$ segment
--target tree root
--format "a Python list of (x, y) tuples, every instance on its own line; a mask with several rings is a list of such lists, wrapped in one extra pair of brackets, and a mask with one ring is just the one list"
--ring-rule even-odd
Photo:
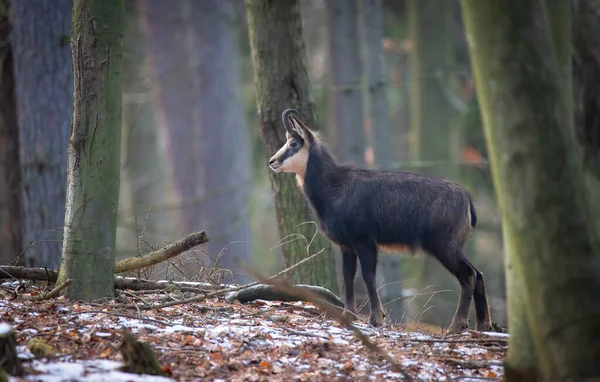
[(147, 344), (137, 340), (127, 328), (123, 328), (123, 341), (119, 349), (122, 355), (124, 362), (123, 371), (130, 373), (166, 376), (167, 374), (161, 367), (157, 360), (155, 355), (150, 346)]

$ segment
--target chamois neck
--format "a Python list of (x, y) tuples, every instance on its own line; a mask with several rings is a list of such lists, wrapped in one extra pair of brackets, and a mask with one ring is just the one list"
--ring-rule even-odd
[(306, 170), (303, 177), (297, 180), (306, 196), (318, 215), (323, 215), (327, 206), (326, 200), (330, 193), (329, 187), (332, 183), (332, 177), (335, 176), (338, 166), (335, 160), (329, 153), (325, 147), (321, 145), (314, 145), (310, 150)]

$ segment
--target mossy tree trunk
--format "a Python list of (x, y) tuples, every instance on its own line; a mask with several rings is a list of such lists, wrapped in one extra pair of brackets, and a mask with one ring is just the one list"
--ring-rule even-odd
[(21, 179), (19, 153), (19, 133), (17, 119), (17, 111), (14, 86), (14, 62), (10, 43), (11, 21), (9, 15), (9, 0), (0, 0), (0, 263), (8, 264), (17, 259), (19, 265), (23, 265), (23, 257), (17, 258), (22, 249), (21, 235), (21, 195), (20, 191)]
[(71, 42), (74, 72), (74, 111), (72, 128), (67, 150), (67, 189), (63, 251), (63, 255), (58, 282), (73, 278), (73, 283), (68, 289), (68, 296), (73, 299), (86, 300), (114, 296), (114, 273), (116, 228), (118, 207), (120, 172), (120, 144), (122, 101), (122, 52), (124, 5), (123, 0), (75, 0), (73, 11)]
[[(482, 113), (494, 184), (502, 216), (509, 268), (509, 316), (524, 311), (525, 320), (520, 322), (511, 336), (511, 352), (507, 360), (506, 376), (510, 380), (532, 380), (532, 373), (543, 379), (578, 379), (600, 376), (600, 342), (596, 340), (600, 329), (600, 307), (595, 298), (600, 292), (600, 244), (589, 214), (587, 195), (583, 186), (582, 164), (576, 153), (572, 131), (571, 94), (566, 75), (569, 57), (570, 3), (565, 1), (515, 0), (499, 2), (484, 2), (477, 0), (462, 0), (463, 12)], [(523, 365), (518, 358), (524, 351), (517, 346), (532, 346), (535, 351), (535, 360)], [(528, 325), (532, 343), (515, 340), (515, 336), (524, 333), (523, 325)], [(516, 292), (522, 296), (521, 305), (515, 308), (512, 298)]]
[[(316, 128), (315, 107), (310, 94), (306, 60), (305, 45), (303, 40), (299, 1), (246, 0), (248, 24), (257, 95), (258, 117), (265, 151), (264, 156), (265, 163), (285, 142), (285, 131), (280, 120), (281, 112), (287, 108), (294, 108), (299, 111), (311, 128)], [(323, 248), (326, 253), (299, 269), (292, 277), (292, 281), (328, 287), (333, 290), (338, 290), (334, 261), (334, 249), (321, 233), (314, 237), (317, 226), (310, 222), (316, 222), (316, 218), (310, 209), (306, 200), (297, 186), (295, 178), (290, 174), (280, 174), (267, 170), (274, 194), (279, 232), (286, 243), (282, 248), (284, 264), (288, 266)], [(305, 235), (306, 240), (287, 236), (293, 234)], [(312, 241), (309, 251), (306, 246)]]

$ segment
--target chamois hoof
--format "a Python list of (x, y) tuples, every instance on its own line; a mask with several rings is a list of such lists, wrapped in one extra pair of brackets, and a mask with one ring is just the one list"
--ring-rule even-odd
[(351, 310), (346, 310), (346, 308), (342, 314), (343, 318), (352, 321), (354, 321), (356, 318), (357, 317), (355, 312)]
[(447, 334), (459, 334), (463, 332), (468, 328), (468, 324), (465, 322), (453, 322), (448, 329), (446, 333)]
[(490, 322), (485, 322), (481, 323), (477, 323), (476, 328), (477, 331), (484, 332), (493, 331), (493, 328)]
[(379, 313), (370, 315), (369, 323), (374, 327), (381, 327), (384, 323), (384, 314), (380, 312)]

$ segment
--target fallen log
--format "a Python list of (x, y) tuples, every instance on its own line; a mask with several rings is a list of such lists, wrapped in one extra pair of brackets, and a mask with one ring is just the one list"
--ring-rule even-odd
[[(198, 245), (208, 242), (209, 238), (204, 231), (193, 233), (183, 238), (160, 249), (141, 256), (125, 259), (115, 263), (115, 272), (116, 274), (138, 269), (156, 264), (170, 259)], [(23, 279), (35, 281), (42, 281), (55, 282), (58, 277), (58, 270), (42, 268), (30, 268), (15, 266), (0, 266), (0, 279)], [(165, 289), (169, 288), (168, 283), (158, 283), (148, 280), (126, 279), (115, 279), (115, 288), (120, 289), (130, 289), (134, 290), (153, 289)], [(187, 288), (191, 291), (198, 291), (198, 288)]]
[[(296, 294), (290, 294), (283, 290), (279, 289), (272, 285), (258, 284), (248, 288), (226, 294), (225, 300), (230, 302), (236, 300), (245, 303), (258, 299), (274, 301), (304, 301), (311, 302), (308, 300), (304, 300)], [(295, 284), (294, 287), (312, 292), (318, 295), (326, 301), (341, 308), (345, 306), (338, 296), (337, 296), (329, 290), (325, 288), (317, 286), (301, 284)]]
[[(122, 290), (164, 290), (177, 289), (183, 292), (204, 292), (208, 290), (213, 290), (219, 288), (219, 286), (208, 285), (203, 285), (196, 287), (191, 287), (189, 282), (164, 281), (156, 281), (126, 277), (115, 277), (115, 288)], [(14, 266), (0, 266), (0, 279), (22, 279), (34, 281), (39, 281), (56, 282), (58, 275), (58, 271), (53, 269), (35, 268), (29, 268)]]

